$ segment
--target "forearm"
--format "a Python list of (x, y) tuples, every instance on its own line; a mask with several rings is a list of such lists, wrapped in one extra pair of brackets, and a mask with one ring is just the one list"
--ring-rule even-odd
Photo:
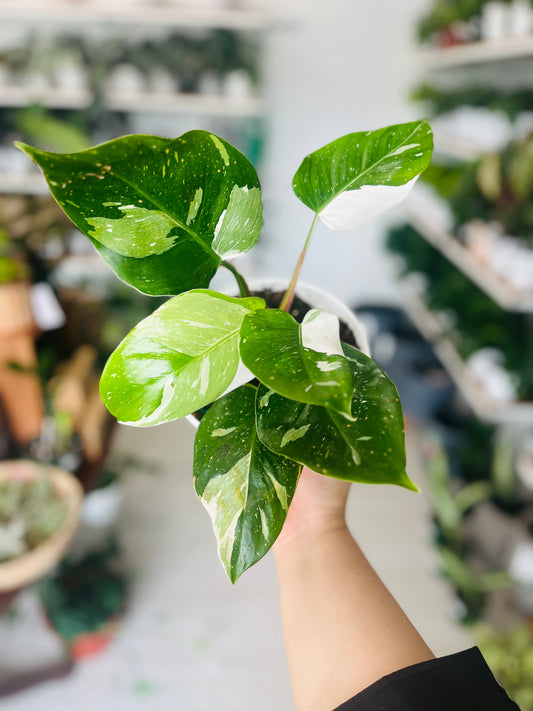
[(280, 584), (281, 604), (287, 652), (294, 694), (298, 711), (330, 711), (383, 676), (398, 669), (433, 657), (432, 653), (372, 568), (352, 537), (343, 521), (338, 520), (293, 536), (275, 549)]

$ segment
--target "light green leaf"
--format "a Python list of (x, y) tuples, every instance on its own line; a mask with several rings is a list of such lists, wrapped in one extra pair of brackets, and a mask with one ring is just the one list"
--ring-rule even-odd
[(417, 490), (405, 472), (404, 424), (400, 403), (395, 386), (378, 366), (359, 351), (343, 343), (343, 348), (351, 368), (355, 386), (349, 418), (329, 408), (289, 400), (261, 385), (258, 390), (256, 406), (257, 431), (260, 439), (269, 449), (301, 463), (322, 474), (355, 482), (380, 484), (389, 483)]
[(261, 310), (245, 316), (241, 329), (240, 353), (243, 363), (260, 381), (271, 389), (285, 397), (305, 403), (318, 404), (349, 413), (354, 385), (350, 366), (346, 358), (339, 355), (329, 355), (305, 347), (302, 343), (302, 328), (289, 313), (276, 309)]
[(428, 166), (431, 158), (433, 143), (431, 128), (425, 120), (382, 128), (376, 131), (352, 133), (338, 139), (307, 156), (294, 176), (293, 188), (298, 198), (315, 212), (328, 227), (335, 230), (350, 230), (359, 227), (404, 199), (418, 177)]
[(180, 295), (170, 300), (141, 322), (130, 332), (110, 357), (103, 372), (100, 388), (105, 405), (120, 421), (145, 426), (162, 423), (187, 415), (208, 404), (221, 395), (230, 385), (237, 371), (239, 362), (238, 341), (243, 318), (253, 310), (265, 308), (264, 300), (256, 298), (234, 298), (206, 290), (195, 290)]
[(200, 422), (195, 442), (194, 465), (194, 482), (196, 491), (212, 519), (221, 560), (231, 581), (235, 582), (240, 575), (264, 556), (279, 535), (287, 514), (301, 469), (300, 465), (270, 451), (258, 440), (255, 428), (255, 402), (256, 388), (251, 385), (244, 385), (226, 395), (211, 406)]
[(246, 157), (227, 142), (205, 131), (191, 131), (176, 139), (165, 139), (152, 136), (133, 135), (120, 138), (84, 151), (70, 154), (50, 153), (17, 143), (42, 169), (54, 198), (82, 232), (86, 234), (120, 278), (145, 293), (155, 295), (172, 295), (197, 287), (207, 287), (222, 260), (249, 250), (257, 242), (262, 224), (262, 207), (259, 183), (255, 170)]

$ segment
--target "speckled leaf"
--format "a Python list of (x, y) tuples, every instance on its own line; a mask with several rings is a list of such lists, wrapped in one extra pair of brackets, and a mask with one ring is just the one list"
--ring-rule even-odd
[(343, 344), (344, 351), (352, 369), (355, 389), (352, 401), (352, 416), (348, 417), (328, 408), (291, 401), (261, 385), (257, 395), (256, 411), (257, 431), (262, 442), (271, 450), (295, 460), (323, 474), (355, 482), (395, 484), (417, 490), (405, 473), (404, 425), (401, 407), (395, 386), (375, 363), (359, 351)]
[(429, 166), (433, 145), (432, 130), (424, 120), (382, 128), (376, 131), (352, 133), (333, 141), (305, 158), (294, 176), (293, 188), (298, 198), (307, 206), (311, 208), (328, 227), (335, 230), (350, 230), (359, 227), (404, 199), (418, 177)]
[(257, 242), (262, 224), (262, 207), (259, 183), (255, 170), (246, 157), (228, 143), (212, 134), (198, 130), (189, 132), (176, 139), (137, 135), (126, 136), (78, 153), (58, 154), (42, 151), (23, 144), (16, 144), (41, 167), (53, 196), (68, 216), (91, 241), (121, 279), (148, 295), (172, 295), (194, 288), (208, 286), (222, 259), (247, 251)]
[(301, 469), (300, 465), (270, 451), (258, 440), (255, 427), (255, 402), (256, 388), (251, 385), (244, 385), (215, 402), (201, 420), (195, 441), (194, 464), (194, 482), (196, 491), (212, 519), (221, 560), (231, 581), (235, 582), (240, 575), (264, 556), (279, 535), (287, 514)]
[(144, 426), (158, 424), (184, 416), (210, 403), (227, 389), (236, 373), (239, 363), (238, 340), (242, 320), (251, 310), (265, 308), (264, 300), (256, 298), (234, 298), (206, 290), (194, 290), (174, 297), (137, 325), (126, 337), (110, 357), (103, 372), (100, 388), (103, 399), (110, 412), (123, 422)]
[(302, 340), (302, 328), (291, 315), (278, 309), (270, 309), (252, 313), (245, 317), (241, 329), (240, 353), (244, 365), (264, 384), (285, 397), (307, 403), (318, 404), (349, 413), (354, 384), (350, 367), (346, 357), (338, 355), (331, 355), (304, 347)]

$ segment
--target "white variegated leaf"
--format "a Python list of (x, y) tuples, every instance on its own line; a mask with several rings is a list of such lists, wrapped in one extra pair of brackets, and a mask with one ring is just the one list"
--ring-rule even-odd
[(418, 176), (402, 186), (376, 185), (365, 185), (358, 189), (343, 192), (331, 201), (319, 214), (319, 219), (329, 228), (336, 231), (354, 230), (366, 224), (383, 212), (401, 203), (407, 196), (413, 187)]
[(205, 406), (224, 393), (235, 377), (240, 360), (238, 347), (239, 333), (243, 318), (255, 309), (264, 309), (264, 300), (256, 298), (234, 298), (206, 290), (193, 290), (174, 297), (137, 325), (115, 350), (105, 367), (101, 381), (101, 393), (106, 406), (122, 422), (144, 426), (166, 422), (189, 414)]
[(240, 575), (265, 555), (279, 535), (287, 514), (301, 469), (300, 465), (270, 451), (258, 440), (255, 428), (255, 404), (256, 388), (251, 385), (244, 385), (215, 402), (201, 420), (195, 442), (194, 469), (194, 482), (196, 491), (212, 520), (220, 558), (231, 581), (235, 582)]

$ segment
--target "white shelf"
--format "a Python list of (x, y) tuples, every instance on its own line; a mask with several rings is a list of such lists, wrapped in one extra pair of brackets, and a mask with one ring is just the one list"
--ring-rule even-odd
[(62, 89), (51, 87), (41, 87), (7, 86), (5, 85), (0, 87), (0, 106), (9, 107), (23, 107), (29, 104), (36, 103), (49, 108), (68, 109), (84, 109), (88, 107), (92, 100), (92, 93), (87, 89)]
[(254, 97), (238, 99), (222, 96), (214, 96), (198, 94), (177, 93), (172, 95), (147, 92), (136, 92), (129, 94), (112, 93), (107, 95), (105, 102), (109, 109), (134, 113), (168, 113), (209, 116), (226, 116), (230, 117), (247, 116), (261, 116), (265, 110), (265, 104), (263, 99)]
[(257, 30), (266, 29), (271, 23), (271, 16), (263, 11), (250, 9), (194, 7), (193, 0), (189, 4), (137, 2), (120, 3), (85, 0), (68, 1), (62, 0), (3, 0), (0, 4), (0, 22), (4, 24), (9, 21), (16, 22), (23, 22), (27, 25), (35, 24), (110, 23), (124, 25), (141, 25), (162, 26), (166, 28), (214, 28), (238, 30)]
[(502, 308), (509, 311), (533, 313), (533, 292), (526, 293), (518, 291), (499, 276), (480, 264), (456, 238), (437, 224), (437, 220), (432, 220), (430, 211), (425, 211), (421, 203), (414, 196), (404, 203), (404, 212), (409, 221), (426, 241), (434, 247)]
[[(239, 99), (229, 97), (177, 92), (173, 94), (149, 92), (113, 93), (108, 94), (105, 99), (106, 106), (111, 110), (135, 113), (162, 113), (209, 116), (226, 116), (230, 117), (263, 115), (265, 109), (265, 101), (257, 96)], [(92, 95), (89, 90), (77, 89), (38, 88), (14, 86), (2, 86), (0, 90), (0, 106), (9, 107), (22, 107), (34, 103), (50, 108), (65, 109), (85, 109), (92, 103)]]
[(533, 36), (513, 38), (497, 41), (482, 41), (440, 49), (425, 50), (420, 53), (423, 62), (428, 69), (444, 69), (464, 66), (486, 64), (512, 60), (528, 58), (533, 56)]
[(500, 424), (506, 423), (529, 422), (533, 419), (533, 403), (525, 402), (497, 402), (486, 392), (481, 381), (477, 379), (467, 367), (451, 340), (444, 335), (444, 330), (438, 317), (428, 309), (422, 298), (413, 286), (406, 282), (403, 287), (403, 295), (402, 304), (413, 322), (425, 339), (431, 343), (437, 356), (470, 407), (478, 418), (484, 421)]

